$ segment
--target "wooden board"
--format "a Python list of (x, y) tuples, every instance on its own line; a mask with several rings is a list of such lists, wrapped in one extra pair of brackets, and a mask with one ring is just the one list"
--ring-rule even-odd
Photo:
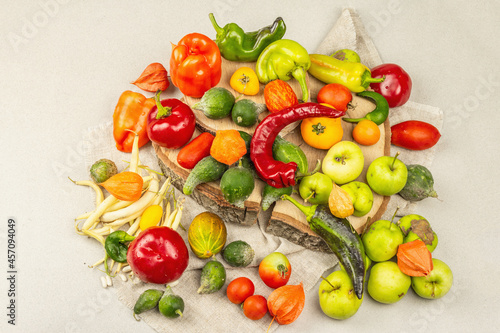
[[(261, 193), (265, 183), (257, 179), (254, 191), (245, 203), (245, 209), (237, 208), (224, 200), (217, 181), (199, 185), (191, 196), (195, 201), (202, 205), (208, 210), (220, 215), (224, 221), (244, 224), (248, 225), (256, 222), (260, 212)], [(260, 221), (267, 224), (265, 228), (267, 232), (287, 239), (295, 243), (310, 249), (322, 251), (329, 251), (323, 241), (311, 231), (303, 214), (288, 201), (278, 201), (272, 208), (268, 221)], [(190, 171), (177, 165), (176, 158), (179, 150), (168, 150), (155, 145), (155, 150), (159, 159), (159, 165), (165, 174), (171, 176), (174, 186), (181, 190)], [(388, 120), (380, 126), (381, 137), (378, 143), (372, 146), (360, 146), (363, 152), (365, 160), (364, 170), (357, 180), (366, 182), (365, 176), (368, 165), (376, 158), (390, 153), (390, 128)], [(300, 146), (308, 158), (311, 170), (319, 159), (323, 159), (327, 151), (312, 148), (303, 142), (298, 126), (301, 122), (296, 122), (283, 130), (280, 134), (290, 141)], [(244, 128), (233, 123), (230, 117), (219, 120), (213, 120), (205, 117), (201, 111), (194, 110), (197, 120), (197, 130), (194, 136), (198, 135), (200, 131), (214, 132), (220, 129), (232, 129), (243, 130), (252, 134), (256, 127)], [(385, 211), (390, 198), (374, 194), (374, 203), (371, 211), (363, 217), (349, 216), (349, 220), (358, 232), (362, 231), (368, 220), (374, 221), (380, 218)], [(255, 63), (234, 63), (223, 59), (222, 76), (219, 86), (227, 88), (236, 96), (240, 95), (229, 87), (229, 80), (232, 74), (238, 67), (245, 66), (255, 68)], [(361, 117), (375, 108), (374, 104), (367, 100), (354, 95), (352, 103), (354, 108), (348, 110), (347, 115), (351, 117)], [(308, 85), (312, 101), (315, 101), (318, 92), (324, 84), (312, 77), (308, 77)], [(351, 133), (355, 125), (345, 122), (341, 122), (344, 131), (343, 140), (353, 141)], [(251, 99), (258, 103), (264, 103), (263, 89), (265, 85), (261, 85), (260, 93), (255, 96), (247, 96), (241, 97)], [(300, 99), (301, 96), (300, 86), (297, 81), (293, 79), (288, 81)], [(184, 96), (184, 101), (191, 106), (200, 100)], [(261, 119), (268, 115), (267, 111), (260, 115)], [(303, 201), (298, 195), (294, 195), (299, 201)]]

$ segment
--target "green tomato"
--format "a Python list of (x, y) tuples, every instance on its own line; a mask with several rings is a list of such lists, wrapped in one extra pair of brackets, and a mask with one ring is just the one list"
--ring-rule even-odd
[(304, 177), (301, 181), (299, 187), (299, 193), (302, 198), (306, 201), (312, 204), (328, 204), (329, 195), (333, 188), (333, 183), (331, 179), (326, 175), (318, 172), (312, 175)]
[(363, 234), (362, 239), (366, 255), (372, 260), (378, 262), (389, 260), (397, 253), (398, 246), (402, 244), (404, 239), (404, 236), (400, 228), (395, 224), (390, 221), (384, 220), (379, 220), (370, 225), (370, 226)]
[(341, 188), (345, 190), (351, 198), (353, 202), (354, 210), (353, 215), (359, 217), (366, 215), (372, 208), (373, 204), (373, 195), (372, 191), (368, 185), (362, 182), (354, 181), (347, 184), (341, 186)]
[(320, 307), (326, 315), (332, 318), (340, 320), (346, 319), (354, 315), (358, 310), (362, 302), (362, 299), (358, 299), (354, 291), (354, 288), (351, 280), (347, 273), (343, 270), (337, 270), (330, 274), (326, 279), (321, 282), (318, 290)]
[(367, 291), (373, 299), (381, 303), (390, 304), (395, 303), (402, 299), (409, 289), (411, 282), (411, 278), (403, 273), (401, 271), (396, 263), (391, 261), (376, 263), (371, 269), (367, 287)]

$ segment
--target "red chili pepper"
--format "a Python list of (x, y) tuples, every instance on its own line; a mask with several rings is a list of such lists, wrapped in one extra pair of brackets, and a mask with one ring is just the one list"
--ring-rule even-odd
[(147, 132), (150, 140), (163, 147), (174, 149), (184, 146), (191, 138), (194, 132), (196, 120), (193, 112), (188, 105), (177, 99), (167, 99), (160, 101), (159, 97), (160, 93), (156, 94), (156, 106), (152, 107), (147, 119)]
[(396, 146), (412, 150), (422, 150), (430, 148), (436, 144), (441, 136), (437, 128), (430, 124), (422, 121), (411, 120), (396, 124), (391, 127), (391, 143)]
[(215, 137), (211, 134), (206, 131), (198, 136), (190, 142), (180, 150), (177, 156), (177, 160), (178, 164), (184, 168), (189, 169), (193, 169), (196, 164), (202, 159), (210, 155), (210, 151), (213, 141)]
[(281, 110), (282, 111), (268, 115), (257, 127), (254, 134), (251, 142), (250, 155), (259, 176), (268, 184), (276, 188), (286, 187), (295, 185), (295, 175), (297, 168), (297, 164), (293, 162), (285, 163), (277, 161), (273, 158), (272, 147), (278, 133), (289, 124), (299, 120), (311, 117), (322, 117), (337, 118), (345, 115), (345, 111), (341, 111), (322, 105), (315, 103), (304, 103)]

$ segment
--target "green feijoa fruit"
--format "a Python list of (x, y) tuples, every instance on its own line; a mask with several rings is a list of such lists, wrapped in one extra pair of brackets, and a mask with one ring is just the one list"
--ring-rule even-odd
[(184, 303), (183, 299), (179, 296), (174, 294), (170, 286), (167, 286), (165, 291), (158, 304), (159, 311), (166, 317), (171, 318), (176, 318), (183, 315), (184, 307)]
[(226, 278), (226, 272), (224, 267), (219, 261), (215, 260), (208, 261), (203, 268), (201, 273), (200, 284), (200, 288), (196, 291), (200, 294), (207, 294), (214, 293), (220, 290), (224, 286)]
[(220, 87), (214, 87), (205, 92), (200, 101), (193, 106), (193, 110), (194, 109), (202, 111), (205, 116), (211, 119), (221, 119), (226, 117), (230, 115), (233, 106), (235, 102), (235, 98), (232, 93), (228, 90), (224, 88)]
[(244, 241), (238, 240), (232, 242), (225, 247), (222, 254), (225, 261), (230, 265), (234, 267), (245, 267), (249, 265), (252, 261), (255, 255), (253, 248), (247, 243)]
[(118, 172), (117, 168), (114, 162), (108, 159), (100, 159), (93, 164), (90, 169), (90, 175), (94, 182), (99, 183), (104, 182), (111, 177), (117, 174)]
[(250, 196), (254, 189), (255, 185), (255, 181), (251, 171), (249, 169), (242, 167), (240, 162), (240, 166), (229, 168), (223, 175), (220, 181), (220, 185), (221, 191), (225, 200), (239, 208), (244, 208), (244, 201)]
[(160, 290), (154, 289), (148, 289), (141, 294), (137, 300), (134, 306), (134, 314), (140, 314), (151, 309), (155, 308), (158, 304), (164, 292)]

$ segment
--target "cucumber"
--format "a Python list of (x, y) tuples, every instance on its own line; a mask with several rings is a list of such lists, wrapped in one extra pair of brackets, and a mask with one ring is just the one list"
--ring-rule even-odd
[(202, 111), (204, 115), (208, 118), (213, 119), (221, 119), (226, 117), (230, 115), (233, 106), (235, 102), (235, 98), (232, 93), (228, 90), (224, 88), (220, 87), (214, 87), (205, 92), (200, 101), (194, 105), (193, 104), (193, 109)]
[(256, 124), (260, 113), (267, 109), (266, 108), (265, 104), (258, 104), (251, 100), (247, 99), (243, 99), (236, 102), (233, 107), (231, 112), (231, 116), (234, 123), (240, 126), (245, 127), (250, 127)]
[(211, 181), (215, 181), (221, 178), (228, 168), (226, 164), (219, 162), (212, 157), (208, 156), (198, 162), (195, 166), (191, 171), (187, 178), (183, 188), (183, 193), (186, 195), (190, 195), (193, 191), (196, 186), (202, 183), (206, 183)]
[(254, 189), (255, 185), (254, 177), (249, 169), (242, 167), (242, 161), (239, 166), (230, 168), (223, 174), (220, 183), (220, 188), (222, 193), (225, 200), (234, 205), (240, 208), (244, 208), (244, 201), (250, 196)]
[(251, 160), (250, 156), (246, 155), (245, 155), (240, 159), (241, 163), (241, 166), (244, 168), (248, 169), (252, 174), (253, 178), (257, 178), (258, 176), (254, 165), (252, 161)]
[(141, 294), (136, 302), (134, 306), (134, 314), (140, 314), (144, 312), (152, 309), (156, 307), (164, 293), (163, 291), (155, 289), (148, 289)]
[(293, 186), (280, 188), (276, 188), (267, 184), (266, 183), (263, 189), (261, 203), (263, 211), (266, 211), (272, 204), (280, 199), (282, 195), (287, 194), (287, 195), (291, 195), (293, 190)]
[(407, 165), (408, 173), (406, 185), (398, 194), (406, 200), (411, 201), (419, 201), (429, 197), (437, 198), (438, 196), (435, 190), (433, 189), (434, 181), (433, 177), (430, 171), (425, 167), (421, 165), (416, 164), (412, 165)]
[(165, 291), (158, 304), (159, 311), (166, 317), (171, 318), (176, 318), (183, 315), (184, 307), (184, 303), (183, 299), (179, 296), (174, 294), (170, 286), (167, 286)]
[(197, 293), (202, 294), (207, 294), (214, 293), (220, 290), (224, 286), (226, 278), (226, 272), (224, 266), (218, 261), (214, 259), (206, 263), (201, 272), (200, 285), (199, 290), (198, 288)]
[(255, 253), (252, 247), (244, 241), (238, 240), (232, 242), (225, 247), (222, 254), (225, 261), (230, 265), (234, 267), (245, 267), (249, 265), (253, 260)]
[(246, 147), (247, 151), (247, 155), (246, 153), (245, 156), (250, 156), (250, 148), (252, 137), (252, 135), (251, 135), (246, 132), (242, 131), (238, 131), (245, 142)]
[(307, 158), (304, 152), (296, 145), (284, 139), (279, 136), (277, 136), (274, 143), (272, 148), (273, 152), (273, 156), (275, 160), (280, 161), (285, 163), (294, 162), (297, 164), (297, 170), (303, 174), (307, 174), (308, 170), (308, 163)]

